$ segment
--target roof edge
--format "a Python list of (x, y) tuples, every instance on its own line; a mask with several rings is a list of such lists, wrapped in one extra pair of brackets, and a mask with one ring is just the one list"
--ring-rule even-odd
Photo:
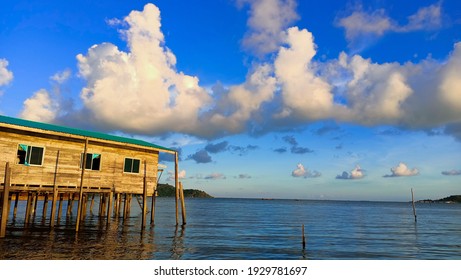
[(51, 131), (55, 132), (71, 134), (76, 136), (80, 136), (98, 139), (111, 141), (120, 143), (129, 144), (151, 148), (153, 148), (163, 152), (171, 153), (175, 153), (178, 151), (158, 145), (142, 140), (108, 134), (69, 127), (52, 124), (33, 121), (1, 115), (0, 116), (0, 123), (20, 126)]

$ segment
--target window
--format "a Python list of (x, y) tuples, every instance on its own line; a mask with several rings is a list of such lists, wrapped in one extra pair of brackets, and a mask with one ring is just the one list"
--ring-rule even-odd
[(29, 146), (24, 144), (19, 144), (18, 147), (17, 155), (18, 159), (18, 163), (21, 164), (29, 166), (30, 165), (42, 165), (44, 152), (44, 148), (42, 147)]
[[(101, 155), (100, 154), (92, 153), (87, 153), (86, 156), (86, 164), (85, 169), (90, 170), (100, 170), (101, 159)], [(83, 158), (84, 154), (82, 152), (81, 157), (81, 163), (80, 168), (84, 167), (83, 166)]]
[(125, 158), (124, 167), (124, 172), (131, 173), (139, 173), (140, 164), (140, 160), (138, 159)]

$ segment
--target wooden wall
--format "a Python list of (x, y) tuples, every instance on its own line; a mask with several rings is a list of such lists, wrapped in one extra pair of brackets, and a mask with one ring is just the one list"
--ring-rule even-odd
[[(22, 131), (14, 129), (0, 127), (0, 178), (4, 178), (4, 164), (9, 161), (12, 170), (11, 185), (53, 186), (58, 150), (59, 156), (56, 180), (57, 185), (61, 187), (80, 187), (81, 170), (81, 155), (84, 151), (85, 141), (83, 137), (78, 138), (71, 135), (61, 135), (57, 133), (43, 133), (26, 130)], [(86, 169), (83, 186), (94, 188), (115, 188), (115, 192), (143, 194), (144, 162), (147, 162), (146, 175), (148, 190), (148, 195), (152, 195), (152, 191), (157, 181), (158, 151), (152, 149), (121, 143), (112, 143), (108, 141), (89, 138), (87, 152), (101, 154), (101, 166), (99, 171)], [(19, 143), (31, 146), (44, 147), (44, 156), (42, 166), (29, 166), (18, 164), (17, 153)], [(141, 160), (140, 173), (123, 173), (124, 161), (126, 157)]]

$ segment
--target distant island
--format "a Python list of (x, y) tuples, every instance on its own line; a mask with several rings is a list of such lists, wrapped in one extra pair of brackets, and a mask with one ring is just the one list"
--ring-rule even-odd
[[(174, 186), (167, 184), (159, 184), (157, 188), (158, 196), (159, 197), (174, 197), (175, 195), (175, 190)], [(184, 189), (184, 196), (188, 198), (213, 198), (212, 196), (205, 192), (201, 190), (193, 189)]]
[(451, 195), (451, 196), (436, 200), (427, 199), (423, 200), (420, 200), (416, 202), (418, 203), (461, 203), (461, 195)]

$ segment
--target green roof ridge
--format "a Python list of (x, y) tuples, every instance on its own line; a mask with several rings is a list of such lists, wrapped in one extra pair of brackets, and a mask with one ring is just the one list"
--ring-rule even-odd
[(112, 135), (99, 132), (89, 131), (75, 128), (40, 122), (27, 120), (16, 118), (0, 115), (0, 122), (10, 124), (21, 126), (34, 128), (51, 131), (71, 134), (81, 136), (113, 141), (121, 143), (133, 144), (147, 147), (161, 149), (169, 151), (175, 151), (172, 149), (153, 144), (142, 140)]

